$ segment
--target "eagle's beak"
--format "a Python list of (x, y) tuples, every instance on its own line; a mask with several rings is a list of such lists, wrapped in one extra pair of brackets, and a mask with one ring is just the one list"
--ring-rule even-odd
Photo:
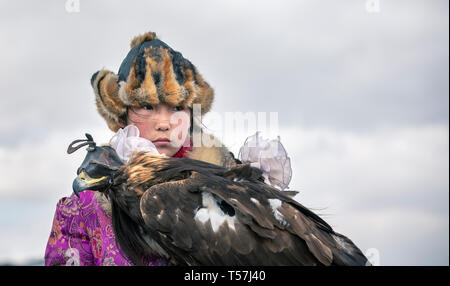
[(80, 174), (74, 179), (73, 184), (73, 190), (75, 194), (79, 197), (79, 192), (81, 192), (90, 189), (95, 190), (99, 190), (100, 188), (98, 187), (104, 187), (104, 186), (106, 182), (106, 176), (100, 177), (102, 178), (91, 178), (84, 170), (80, 172)]

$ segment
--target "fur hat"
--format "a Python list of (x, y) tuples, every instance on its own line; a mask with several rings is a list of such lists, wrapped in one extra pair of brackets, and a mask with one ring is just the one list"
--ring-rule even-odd
[(120, 121), (126, 114), (128, 107), (142, 107), (146, 105), (155, 105), (163, 102), (171, 106), (176, 106), (180, 105), (186, 108), (192, 108), (193, 104), (200, 104), (202, 115), (210, 110), (214, 97), (214, 91), (202, 77), (193, 64), (179, 53), (157, 38), (156, 33), (148, 32), (133, 39), (130, 44), (131, 49), (119, 68), (118, 74), (104, 69), (94, 73), (91, 79), (91, 84), (95, 92), (97, 109), (100, 114), (106, 121), (110, 129), (115, 132), (120, 128)]

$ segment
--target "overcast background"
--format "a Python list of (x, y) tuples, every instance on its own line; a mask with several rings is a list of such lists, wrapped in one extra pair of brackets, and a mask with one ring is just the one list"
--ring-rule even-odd
[[(71, 184), (85, 152), (66, 155), (68, 143), (89, 131), (97, 142), (107, 142), (112, 135), (96, 110), (90, 80), (92, 74), (102, 68), (116, 71), (129, 49), (129, 43), (133, 36), (154, 30), (161, 39), (194, 63), (216, 92), (213, 110), (219, 112), (278, 112), (280, 138), (292, 160), (293, 175), (290, 188), (301, 191), (301, 202), (321, 214), (336, 230), (348, 236), (366, 253), (378, 253), (380, 265), (449, 265), (449, 2), (445, 0), (422, 1), (372, 1), (369, 6), (366, 0), (326, 1), (250, 1), (246, 0), (222, 1), (119, 1), (79, 0), (79, 13), (76, 5), (66, 8), (66, 0), (40, 1), (1, 1), (0, 8), (0, 263), (26, 264), (43, 258), (57, 200), (71, 194)], [(255, 130), (248, 130), (225, 142), (236, 155), (244, 140)], [(210, 127), (212, 132), (220, 132), (220, 127)]]

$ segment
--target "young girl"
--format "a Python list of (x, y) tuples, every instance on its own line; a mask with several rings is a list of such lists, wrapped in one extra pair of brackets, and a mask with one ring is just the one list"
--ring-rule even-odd
[[(110, 143), (125, 164), (133, 151), (156, 148), (158, 153), (173, 157), (187, 157), (227, 167), (233, 166), (238, 162), (226, 147), (194, 147), (191, 139), (195, 130), (192, 107), (195, 103), (201, 105), (201, 115), (210, 110), (214, 95), (213, 90), (201, 76), (193, 64), (156, 37), (155, 33), (150, 32), (132, 39), (130, 52), (120, 66), (118, 74), (105, 70), (97, 71), (90, 80), (95, 93), (98, 111), (107, 123), (109, 128), (116, 133)], [(52, 227), (45, 254), (45, 265), (132, 265), (130, 261), (117, 245), (111, 223), (111, 206), (105, 196), (98, 192), (86, 191), (81, 193), (79, 198), (73, 194), (60, 200), (57, 205)], [(166, 260), (158, 255), (149, 258), (148, 265), (166, 265)]]

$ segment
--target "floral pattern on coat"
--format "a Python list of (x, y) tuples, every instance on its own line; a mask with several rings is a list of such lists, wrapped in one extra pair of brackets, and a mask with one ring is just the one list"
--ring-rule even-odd
[[(96, 199), (93, 191), (87, 191), (80, 193), (80, 198), (73, 194), (69, 197), (62, 198), (57, 204), (51, 231), (45, 253), (45, 265), (94, 265), (98, 266), (105, 265), (132, 265), (132, 263), (117, 246), (112, 226), (111, 216), (107, 215)], [(159, 256), (155, 256), (150, 259), (148, 265), (155, 266), (160, 266), (167, 265), (166, 258)]]

